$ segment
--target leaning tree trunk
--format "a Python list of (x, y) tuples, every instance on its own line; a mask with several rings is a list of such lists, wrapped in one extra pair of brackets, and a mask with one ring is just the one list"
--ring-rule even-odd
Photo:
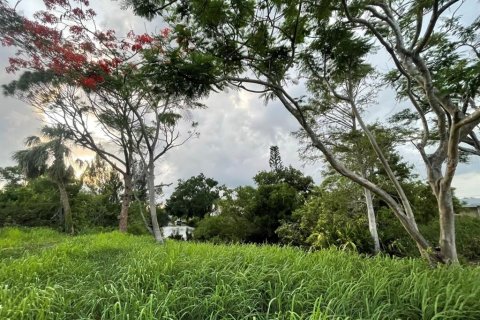
[(378, 233), (376, 220), (371, 191), (366, 188), (362, 188), (364, 189), (364, 193), (367, 209), (368, 221), (369, 225), (369, 229), (372, 239), (374, 243), (374, 250), (375, 254), (377, 254), (381, 251)]
[(155, 186), (154, 179), (155, 181), (154, 166), (153, 159), (150, 159), (150, 162), (148, 166), (148, 175), (147, 179), (149, 207), (152, 225), (152, 229), (155, 240), (159, 243), (164, 243), (162, 232), (159, 225), (157, 215), (157, 210), (155, 196)]
[(286, 97), (277, 86), (275, 92), (276, 95), (289, 112), (294, 116), (305, 131), (311, 141), (313, 146), (322, 152), (328, 162), (336, 171), (342, 175), (374, 193), (386, 202), (407, 232), (411, 238), (415, 241), (421, 255), (432, 264), (445, 262), (442, 257), (432, 250), (432, 247), (419, 231), (410, 207), (409, 202), (405, 203), (405, 199), (399, 203), (387, 192), (367, 179), (344, 166), (323, 143), (319, 138), (305, 118), (300, 108), (295, 104), (296, 102)]
[(128, 222), (128, 214), (129, 206), (131, 201), (133, 188), (131, 175), (127, 174), (123, 174), (124, 182), (124, 191), (122, 199), (122, 204), (121, 211), (119, 217), (119, 231), (122, 232), (127, 232)]
[(64, 222), (64, 228), (66, 233), (72, 234), (74, 233), (73, 218), (71, 209), (68, 196), (65, 185), (62, 183), (58, 183), (58, 186), (60, 194), (60, 200), (62, 205)]

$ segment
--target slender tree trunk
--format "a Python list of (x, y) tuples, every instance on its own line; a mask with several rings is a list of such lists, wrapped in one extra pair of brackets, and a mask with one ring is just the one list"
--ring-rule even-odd
[(148, 175), (147, 179), (149, 204), (150, 213), (152, 224), (152, 229), (155, 240), (159, 243), (164, 243), (162, 232), (159, 225), (157, 217), (157, 212), (155, 196), (155, 186), (154, 179), (155, 181), (154, 166), (154, 162), (151, 158), (148, 165)]
[(375, 254), (377, 254), (381, 251), (380, 246), (379, 238), (377, 230), (377, 226), (374, 208), (373, 205), (372, 195), (370, 190), (366, 188), (363, 188), (364, 190), (365, 199), (367, 207), (367, 213), (368, 217), (369, 229), (372, 239), (374, 243), (374, 250)]
[(457, 263), (458, 259), (456, 247), (455, 230), (455, 216), (452, 197), (452, 192), (450, 187), (445, 190), (441, 187), (439, 191), (438, 199), (438, 203), (440, 218), (440, 232), (439, 243), (442, 254), (447, 263)]
[(455, 215), (453, 203), (453, 193), (450, 185), (445, 185), (442, 173), (442, 161), (433, 161), (433, 158), (431, 166), (427, 166), (429, 183), (436, 198), (439, 212), (439, 221), (440, 227), (439, 246), (443, 260), (447, 263), (458, 263), (458, 257), (456, 248), (455, 229)]
[(63, 212), (64, 224), (64, 228), (66, 233), (72, 234), (74, 233), (73, 218), (70, 205), (68, 196), (65, 185), (63, 183), (59, 183), (58, 185), (60, 194), (60, 198), (62, 206)]
[(119, 231), (122, 232), (127, 232), (128, 222), (128, 213), (129, 207), (131, 200), (133, 188), (132, 190), (132, 179), (131, 175), (127, 174), (123, 174), (124, 182), (124, 191), (122, 199), (122, 205), (120, 214), (119, 219)]

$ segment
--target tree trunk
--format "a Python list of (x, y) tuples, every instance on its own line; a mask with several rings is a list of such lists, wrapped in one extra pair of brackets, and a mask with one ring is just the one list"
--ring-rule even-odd
[(440, 218), (440, 234), (439, 243), (441, 252), (446, 263), (457, 263), (458, 259), (456, 247), (455, 232), (455, 216), (452, 197), (452, 192), (450, 186), (445, 190), (441, 186), (437, 197), (438, 201), (439, 212)]
[(337, 172), (363, 187), (368, 189), (377, 195), (386, 202), (407, 232), (416, 244), (422, 257), (428, 260), (430, 264), (443, 263), (444, 259), (437, 253), (432, 250), (432, 247), (419, 231), (414, 216), (408, 213), (409, 205), (405, 209), (403, 200), (400, 204), (387, 192), (372, 182), (349, 169), (342, 164), (324, 144), (319, 138), (305, 118), (300, 109), (291, 104), (293, 100), (289, 100), (281, 93), (277, 89), (276, 94), (286, 108), (297, 120), (311, 140), (313, 146), (322, 152), (328, 162)]
[(128, 212), (132, 194), (132, 179), (131, 175), (127, 174), (124, 174), (123, 179), (124, 177), (124, 191), (122, 199), (122, 204), (121, 211), (119, 217), (119, 231), (122, 232), (127, 232), (128, 222)]
[(66, 233), (72, 234), (74, 233), (73, 218), (71, 210), (68, 196), (65, 185), (61, 183), (58, 184), (60, 194), (60, 198), (62, 206), (63, 212), (64, 224), (64, 228)]
[(445, 183), (444, 178), (441, 171), (443, 160), (439, 160), (432, 157), (430, 163), (427, 164), (428, 180), (432, 190), (437, 200), (439, 215), (440, 232), (439, 241), (440, 253), (445, 263), (457, 263), (458, 259), (456, 247), (455, 230), (455, 216), (453, 204), (453, 195), (451, 186)]
[(162, 244), (164, 242), (162, 232), (159, 225), (157, 217), (157, 212), (155, 196), (155, 186), (154, 179), (155, 181), (154, 166), (154, 162), (151, 158), (148, 167), (148, 178), (147, 176), (148, 194), (149, 206), (152, 225), (153, 234), (157, 242)]
[(381, 251), (380, 247), (379, 236), (378, 236), (376, 220), (371, 191), (366, 188), (363, 188), (364, 190), (365, 199), (367, 207), (367, 213), (368, 217), (369, 229), (372, 239), (374, 243), (374, 250), (375, 254), (377, 254)]

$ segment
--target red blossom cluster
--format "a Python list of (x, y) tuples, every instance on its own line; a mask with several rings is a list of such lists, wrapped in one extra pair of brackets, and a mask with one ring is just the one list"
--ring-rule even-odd
[(171, 29), (169, 28), (163, 28), (165, 29), (161, 30), (161, 36), (164, 38), (168, 38), (171, 31)]
[(29, 19), (24, 19), (23, 22), (24, 31), (29, 34), (32, 38), (43, 39), (49, 41), (53, 43), (58, 43), (61, 38), (60, 32), (54, 29), (41, 24), (35, 21), (27, 20)]
[(146, 34), (141, 34), (143, 35), (138, 35), (136, 38), (136, 42), (143, 45), (144, 44), (148, 44), (152, 42), (154, 40), (150, 35)]
[(112, 69), (114, 69), (118, 67), (122, 62), (123, 61), (119, 58), (115, 58), (110, 60), (104, 59), (100, 60), (97, 62), (97, 66), (106, 74), (110, 74), (112, 71)]
[(72, 10), (72, 14), (77, 17), (81, 19), (85, 19), (86, 17), (86, 16), (82, 9), (77, 7)]
[(87, 77), (81, 77), (79, 81), (79, 84), (84, 87), (92, 90), (96, 88), (98, 84), (100, 84), (104, 82), (104, 78), (103, 77), (99, 75), (94, 74)]
[(0, 41), (3, 47), (4, 46), (12, 46), (14, 44), (14, 40), (13, 38), (9, 36), (6, 36), (2, 38), (1, 37)]
[(50, 24), (54, 24), (58, 22), (58, 18), (54, 15), (46, 11), (39, 11), (34, 14), (34, 17), (44, 23)]
[[(7, 69), (8, 72), (14, 72), (22, 69), (44, 70), (49, 69), (60, 75), (68, 77), (72, 81), (87, 89), (95, 89), (121, 65), (133, 69), (137, 66), (131, 59), (137, 56), (137, 52), (148, 48), (161, 49), (162, 43), (160, 37), (155, 38), (146, 33), (137, 35), (132, 31), (128, 33), (127, 37), (121, 40), (116, 37), (114, 30), (101, 31), (95, 30), (87, 30), (85, 26), (89, 25), (88, 21), (93, 21), (95, 13), (89, 6), (89, 0), (43, 0), (48, 11), (40, 11), (34, 14), (35, 20), (22, 18), (23, 28), (15, 28), (0, 35), (0, 43), (5, 46), (18, 46), (19, 50), (16, 57), (10, 59), (10, 65)], [(167, 28), (162, 30), (160, 36), (164, 38), (168, 37), (171, 30)], [(8, 7), (0, 1), (0, 7), (14, 13), (14, 9)], [(73, 1), (80, 6), (72, 5)]]
[(131, 45), (131, 50), (134, 51), (139, 51), (143, 49), (145, 45), (153, 43), (155, 39), (148, 34), (147, 33), (140, 35), (134, 36), (133, 32), (132, 31), (129, 33), (130, 37), (134, 39), (134, 43), (135, 44)]
[(70, 26), (69, 30), (72, 34), (77, 35), (79, 35), (83, 33), (84, 32), (84, 28), (83, 26), (73, 25), (75, 26)]

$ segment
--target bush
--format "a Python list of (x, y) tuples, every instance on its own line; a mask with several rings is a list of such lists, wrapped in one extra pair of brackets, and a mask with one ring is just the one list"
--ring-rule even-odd
[(221, 214), (217, 216), (210, 216), (206, 217), (198, 223), (196, 229), (194, 230), (193, 237), (195, 240), (216, 242), (216, 243), (225, 242), (245, 242), (255, 229), (254, 225), (245, 218), (241, 216), (237, 216), (229, 214)]

